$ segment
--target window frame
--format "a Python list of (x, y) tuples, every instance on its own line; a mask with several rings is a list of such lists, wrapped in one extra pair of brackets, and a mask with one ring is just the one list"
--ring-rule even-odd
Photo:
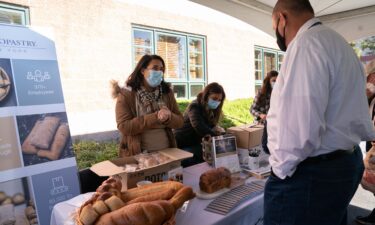
[(21, 19), (22, 17), (22, 24), (18, 24), (6, 23), (4, 24), (8, 24), (22, 26), (26, 26), (30, 25), (30, 17), (29, 8), (28, 8), (24, 6), (17, 5), (0, 2), (0, 11), (2, 10), (4, 11), (20, 13), (22, 14)]
[[(158, 35), (174, 36), (181, 37), (181, 36), (185, 37), (185, 62), (186, 66), (185, 70), (186, 78), (169, 78), (165, 80), (173, 85), (185, 85), (186, 89), (185, 97), (176, 99), (191, 99), (195, 96), (191, 96), (191, 91), (190, 86), (196, 84), (203, 84), (203, 89), (207, 83), (207, 61), (206, 57), (207, 55), (207, 51), (206, 47), (207, 45), (205, 36), (183, 32), (175, 31), (153, 27), (149, 27), (135, 24), (132, 24), (131, 38), (132, 52), (132, 62), (133, 68), (136, 66), (135, 61), (135, 47), (143, 47), (134, 45), (134, 32), (135, 30), (151, 32), (152, 38), (152, 44), (151, 53), (156, 55), (157, 51), (157, 39)], [(202, 52), (197, 52), (202, 54), (202, 71), (203, 75), (201, 79), (192, 79), (190, 76), (190, 68), (191, 66), (189, 62), (190, 56), (190, 40), (202, 40)]]
[[(255, 89), (256, 91), (256, 87), (259, 86), (261, 87), (263, 83), (263, 81), (266, 75), (265, 70), (264, 54), (267, 53), (274, 53), (276, 57), (276, 64), (275, 62), (276, 67), (276, 71), (280, 72), (281, 63), (279, 59), (279, 56), (282, 55), (285, 57), (285, 52), (283, 52), (279, 50), (265, 47), (259, 46), (254, 46), (254, 71), (253, 75), (252, 75), (254, 79)], [(255, 80), (255, 72), (260, 70), (256, 70), (255, 65), (255, 61), (259, 61), (255, 59), (255, 51), (260, 51), (260, 55), (261, 55), (260, 59), (261, 63), (261, 80)]]

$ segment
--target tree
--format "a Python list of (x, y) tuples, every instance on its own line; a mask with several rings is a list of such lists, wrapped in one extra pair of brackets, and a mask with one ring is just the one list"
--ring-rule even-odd
[(360, 46), (362, 50), (368, 50), (372, 52), (375, 51), (375, 36), (374, 36), (364, 39), (360, 42)]
[(372, 36), (352, 42), (350, 44), (353, 48), (359, 57), (361, 55), (366, 52), (366, 55), (371, 55), (375, 54), (375, 36)]

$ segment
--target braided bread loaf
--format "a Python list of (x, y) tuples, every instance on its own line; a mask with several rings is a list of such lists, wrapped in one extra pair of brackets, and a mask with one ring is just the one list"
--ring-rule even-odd
[(187, 187), (180, 183), (173, 181), (160, 182), (151, 184), (121, 192), (122, 185), (120, 181), (114, 178), (110, 178), (97, 188), (96, 193), (87, 201), (82, 205), (78, 212), (77, 224), (82, 225), (90, 225), (94, 224), (99, 225), (151, 225), (174, 224), (174, 216), (177, 209), (181, 207), (184, 202), (195, 197), (195, 195), (191, 187)]

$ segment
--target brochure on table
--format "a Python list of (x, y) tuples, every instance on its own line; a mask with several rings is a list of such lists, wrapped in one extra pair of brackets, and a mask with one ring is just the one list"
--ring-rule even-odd
[[(5, 196), (8, 204), (0, 206), (0, 215), (8, 214), (6, 220), (21, 222), (15, 220), (27, 220), (31, 225), (37, 220), (39, 225), (50, 225), (50, 217), (53, 206), (57, 203), (72, 198), (80, 193), (76, 162), (73, 151), (65, 107), (54, 42), (47, 36), (30, 28), (0, 24), (0, 156), (0, 195)], [(36, 209), (36, 216), (24, 214), (27, 207)], [(0, 218), (1, 222), (5, 218)]]

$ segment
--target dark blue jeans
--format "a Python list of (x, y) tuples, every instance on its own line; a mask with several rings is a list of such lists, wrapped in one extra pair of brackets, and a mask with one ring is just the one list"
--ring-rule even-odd
[(353, 153), (344, 155), (334, 159), (315, 162), (304, 161), (300, 163), (292, 177), (288, 177), (284, 180), (280, 179), (274, 175), (271, 175), (266, 183), (264, 197), (264, 225), (343, 225), (347, 223), (347, 208), (351, 200), (359, 185), (364, 169), (362, 154), (359, 146), (356, 146)]

